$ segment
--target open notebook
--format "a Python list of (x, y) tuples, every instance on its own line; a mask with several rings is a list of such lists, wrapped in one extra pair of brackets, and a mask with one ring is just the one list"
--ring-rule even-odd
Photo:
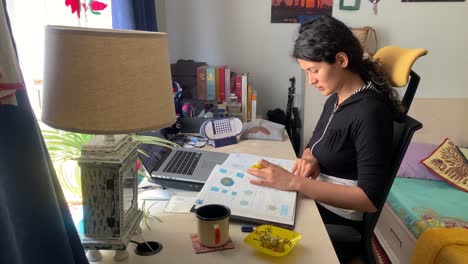
[(195, 204), (192, 211), (203, 205), (210, 204), (222, 204), (228, 206), (231, 210), (231, 218), (235, 220), (244, 220), (262, 224), (267, 223), (285, 227), (290, 229), (294, 229), (297, 196), (297, 192), (279, 190), (267, 187), (259, 186), (250, 184), (250, 180), (256, 177), (246, 173), (247, 168), (257, 163), (258, 159), (264, 159), (280, 166), (288, 170), (290, 170), (294, 162), (292, 160), (276, 159), (246, 154), (236, 153), (232, 153), (222, 165), (217, 165), (212, 171), (205, 184), (197, 197)]

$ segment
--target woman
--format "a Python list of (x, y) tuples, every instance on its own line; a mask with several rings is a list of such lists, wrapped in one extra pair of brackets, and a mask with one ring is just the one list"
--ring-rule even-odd
[(250, 182), (254, 184), (273, 187), (279, 189), (297, 191), (317, 201), (320, 213), (325, 223), (349, 225), (362, 230), (363, 212), (376, 212), (383, 199), (381, 194), (384, 190), (387, 179), (393, 132), (393, 121), (400, 111), (400, 106), (397, 93), (389, 85), (379, 66), (369, 59), (363, 58), (363, 51), (358, 41), (346, 25), (330, 16), (324, 16), (301, 26), (295, 45), (293, 54), (302, 70), (307, 74), (308, 82), (313, 85), (325, 96), (329, 96), (313, 134), (301, 158), (296, 161), (291, 172), (285, 170), (263, 160), (259, 163), (265, 167), (261, 169), (248, 169), (249, 173), (260, 178)]

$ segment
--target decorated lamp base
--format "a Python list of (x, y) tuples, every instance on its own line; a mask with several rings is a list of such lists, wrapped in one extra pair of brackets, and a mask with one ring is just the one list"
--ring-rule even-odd
[[(100, 251), (101, 250), (87, 250), (86, 255), (87, 258), (89, 262), (96, 262), (102, 260), (102, 255)], [(114, 260), (117, 261), (122, 261), (128, 258), (128, 252), (125, 250), (117, 250), (115, 251)]]
[(80, 236), (84, 249), (89, 250), (88, 255), (89, 260), (101, 258), (98, 250), (117, 250), (114, 260), (120, 260), (125, 259), (127, 255), (125, 251), (131, 237), (138, 231), (143, 213), (138, 207), (137, 171), (136, 166), (138, 142), (133, 140), (130, 135), (118, 135), (113, 138), (108, 136), (96, 136), (87, 144), (83, 147), (81, 156), (78, 162), (81, 169), (81, 178), (83, 201), (83, 232)]

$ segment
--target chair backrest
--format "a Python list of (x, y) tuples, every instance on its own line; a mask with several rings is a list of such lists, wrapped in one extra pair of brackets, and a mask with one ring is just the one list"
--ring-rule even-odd
[(406, 87), (406, 90), (402, 99), (402, 103), (405, 110), (405, 115), (409, 110), (410, 106), (416, 92), (420, 79), (420, 78), (412, 69), (413, 64), (418, 58), (427, 54), (427, 50), (419, 48), (409, 49), (396, 46), (387, 46), (378, 50), (373, 57), (374, 60), (379, 60), (383, 65), (388, 74), (388, 77), (391, 85), (395, 87)]
[(404, 114), (400, 120), (394, 122), (393, 141), (392, 146), (393, 146), (391, 158), (391, 162), (388, 181), (386, 185), (386, 188), (382, 194), (384, 198), (379, 206), (378, 204), (377, 212), (373, 213), (366, 213), (364, 217), (365, 224), (364, 237), (361, 237), (361, 240), (368, 244), (366, 247), (369, 251), (371, 249), (370, 245), (374, 229), (392, 185), (409, 144), (415, 132), (422, 128), (422, 124), (418, 121)]

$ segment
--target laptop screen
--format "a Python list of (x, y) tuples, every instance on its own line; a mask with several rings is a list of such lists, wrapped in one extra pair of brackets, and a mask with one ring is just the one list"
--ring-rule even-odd
[[(170, 148), (165, 147), (153, 144), (149, 144), (141, 143), (139, 149), (148, 155), (147, 156), (139, 152), (138, 156), (142, 164), (146, 170), (150, 175), (153, 171), (157, 170), (167, 156), (170, 154), (171, 150)], [(138, 135), (151, 136), (159, 137), (165, 139), (165, 138), (161, 130), (137, 133)]]

